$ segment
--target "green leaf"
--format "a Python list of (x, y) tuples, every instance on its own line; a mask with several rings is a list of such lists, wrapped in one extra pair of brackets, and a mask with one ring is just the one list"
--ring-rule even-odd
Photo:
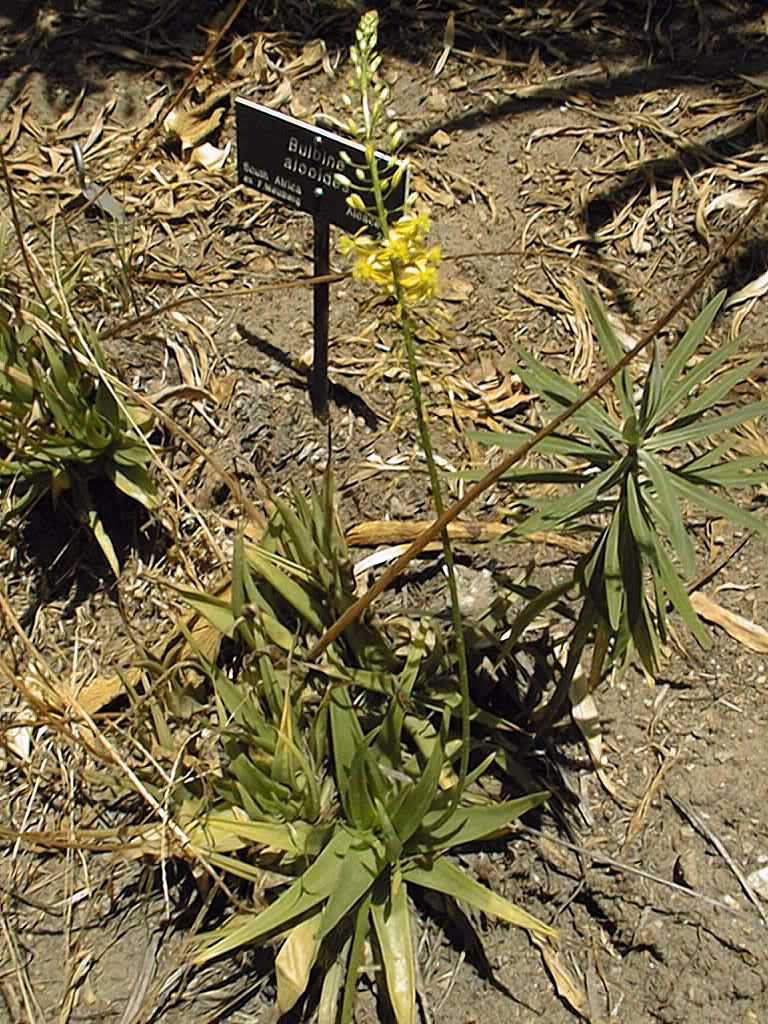
[(499, 664), (507, 658), (527, 627), (548, 608), (566, 594), (573, 584), (570, 579), (550, 589), (541, 592), (532, 597), (527, 595), (521, 609), (517, 614), (509, 627), (509, 634), (505, 640), (499, 654)]
[(345, 860), (352, 843), (352, 835), (340, 829), (334, 835), (315, 861), (275, 902), (258, 914), (236, 914), (224, 926), (200, 936), (196, 943), (195, 963), (203, 963), (249, 944), (265, 941), (285, 930), (324, 901), (338, 885), (345, 869)]
[[(536, 443), (536, 451), (543, 455), (561, 456), (600, 465), (607, 464), (606, 460), (613, 461), (615, 451), (609, 446), (594, 447), (575, 437), (553, 434)], [(467, 431), (467, 438), (485, 446), (496, 446), (502, 449), (515, 450), (532, 437), (531, 433), (517, 432)]]
[(324, 938), (346, 915), (359, 900), (369, 892), (385, 866), (383, 845), (371, 835), (365, 836), (356, 833), (345, 851), (338, 876), (338, 882), (329, 893), (319, 929), (319, 938)]
[[(518, 373), (528, 388), (562, 408), (567, 407), (581, 397), (581, 392), (575, 385), (545, 365), (524, 349), (520, 349), (519, 353), (524, 365), (518, 367)], [(603, 447), (608, 439), (620, 441), (620, 432), (596, 400), (592, 399), (578, 411), (573, 418), (598, 447)]]
[[(708, 384), (703, 392), (695, 399), (684, 406), (683, 414), (686, 419), (697, 417), (719, 404), (726, 398), (737, 385), (747, 380), (752, 372), (763, 360), (763, 356), (757, 356), (732, 370), (722, 374), (715, 380)], [(674, 423), (669, 427), (674, 430)]]
[(609, 468), (592, 476), (590, 482), (585, 484), (576, 492), (554, 500), (550, 499), (535, 513), (513, 528), (514, 535), (523, 536), (531, 532), (552, 526), (561, 527), (582, 516), (598, 512), (598, 499), (617, 485), (625, 474), (629, 465), (628, 457), (624, 457)]
[(648, 515), (640, 492), (633, 475), (629, 474), (626, 479), (626, 506), (630, 528), (636, 541), (646, 558), (653, 559), (658, 541), (653, 524)]
[(619, 629), (623, 612), (624, 600), (623, 583), (619, 553), (619, 542), (621, 530), (621, 506), (617, 506), (612, 517), (606, 538), (604, 568), (604, 586), (609, 622), (614, 632)]
[(149, 509), (157, 508), (158, 502), (151, 479), (145, 468), (138, 465), (126, 465), (120, 468), (115, 464), (109, 473), (116, 487), (126, 495)]
[(115, 576), (119, 578), (120, 572), (120, 567), (114, 547), (101, 518), (94, 507), (89, 507), (86, 511), (88, 525), (107, 560)]
[[(609, 322), (604, 308), (598, 297), (590, 289), (582, 288), (582, 294), (595, 330), (597, 338), (609, 368), (616, 366), (625, 355), (622, 345)], [(612, 379), (624, 420), (629, 420), (637, 416), (632, 393), (632, 383), (628, 369), (624, 368)]]
[(682, 497), (716, 517), (723, 518), (764, 535), (768, 535), (768, 523), (753, 513), (697, 485), (680, 474), (671, 472), (670, 476), (673, 486)]
[(669, 598), (685, 624), (692, 634), (703, 648), (709, 648), (709, 636), (704, 626), (692, 605), (687, 591), (661, 544), (657, 551), (656, 563), (653, 567), (654, 574), (658, 574)]
[(185, 602), (190, 608), (201, 616), (224, 635), (230, 638), (234, 637), (235, 617), (230, 603), (208, 594), (173, 586), (172, 588)]
[(411, 918), (408, 906), (407, 889), (398, 870), (392, 870), (390, 877), (388, 900), (382, 904), (375, 899), (371, 906), (371, 913), (381, 953), (389, 997), (397, 1024), (416, 1024), (416, 977), (415, 972), (416, 956), (413, 944)]
[(641, 406), (640, 419), (641, 431), (644, 435), (648, 432), (663, 398), (663, 382), (660, 353), (658, 344), (654, 342), (651, 362), (644, 386)]
[(403, 868), (403, 877), (406, 882), (418, 885), (472, 905), (487, 914), (495, 916), (512, 924), (543, 935), (553, 937), (557, 935), (556, 931), (526, 912), (482, 885), (444, 857), (442, 857), (427, 866), (410, 865)]
[(309, 532), (288, 503), (275, 496), (273, 500), (293, 542), (296, 561), (307, 569), (313, 569), (317, 560), (317, 552)]
[(349, 951), (343, 985), (343, 998), (340, 1016), (340, 1024), (351, 1024), (357, 988), (358, 975), (363, 958), (365, 944), (370, 928), (369, 922), (371, 897), (369, 892), (361, 901), (356, 911), (353, 936), (349, 945)]
[[(221, 839), (228, 836), (234, 836), (250, 844), (272, 847), (297, 856), (303, 855), (312, 834), (317, 831), (317, 827), (304, 822), (297, 821), (287, 824), (265, 821), (245, 820), (234, 813), (228, 814), (219, 813), (207, 815), (194, 825), (214, 848), (219, 848)], [(196, 845), (203, 845), (199, 840), (196, 830), (194, 836), (190, 834)]]
[(686, 575), (690, 576), (694, 572), (696, 562), (694, 548), (685, 526), (679, 505), (676, 499), (670, 476), (658, 460), (648, 452), (640, 451), (638, 455), (639, 464), (648, 476), (655, 490), (661, 515), (659, 519), (659, 525), (663, 524), (669, 536), (674, 550)]
[(738, 340), (727, 345), (717, 348), (698, 363), (690, 368), (677, 382), (665, 386), (663, 397), (650, 426), (655, 427), (678, 406), (682, 405), (683, 409), (675, 418), (686, 420), (685, 403), (693, 400), (699, 388), (714, 376), (722, 365), (726, 364), (738, 351), (740, 344)]
[(768, 471), (758, 468), (765, 465), (765, 458), (761, 456), (746, 456), (738, 458), (734, 458), (722, 464), (700, 469), (692, 464), (687, 465), (679, 474), (695, 484), (700, 482), (701, 486), (720, 487), (726, 489), (752, 487), (768, 480)]
[(745, 422), (768, 414), (768, 402), (756, 402), (724, 415), (699, 419), (695, 422), (679, 428), (662, 430), (647, 440), (644, 447), (648, 450), (666, 450), (688, 444), (693, 441), (712, 437), (724, 433)]
[[(352, 989), (350, 1011), (346, 1017), (342, 1016), (342, 1021), (350, 1021), (353, 1008), (355, 990), (357, 981), (357, 971), (362, 953), (365, 936), (365, 930), (361, 928), (360, 951), (358, 959), (353, 959), (351, 954), (353, 935), (349, 936), (336, 957), (326, 970), (322, 983), (317, 1012), (317, 1024), (338, 1024), (338, 1002), (340, 992), (348, 987)], [(362, 913), (358, 912), (358, 920)]]
[(310, 627), (318, 632), (323, 632), (324, 624), (315, 604), (304, 586), (297, 582), (280, 568), (273, 557), (258, 547), (248, 546), (247, 551), (248, 562), (253, 570), (280, 594), (299, 616), (303, 618)]
[(402, 844), (406, 843), (422, 824), (425, 815), (432, 803), (439, 788), (440, 777), (444, 761), (444, 738), (442, 733), (435, 743), (424, 773), (417, 783), (410, 788), (393, 817), (393, 824)]
[(392, 690), (392, 695), (382, 727), (380, 747), (382, 758), (392, 769), (399, 770), (402, 764), (402, 747), (401, 738), (406, 706), (410, 700), (411, 693), (417, 681), (426, 651), (426, 641), (428, 629), (426, 622), (422, 622), (418, 626), (409, 646), (404, 666)]
[(369, 765), (370, 753), (367, 742), (363, 741), (358, 747), (348, 775), (349, 780), (345, 805), (348, 809), (349, 822), (358, 830), (365, 831), (373, 828), (377, 818), (377, 810), (369, 788)]
[[(722, 305), (726, 296), (726, 291), (722, 290), (708, 303), (699, 315), (689, 327), (666, 361), (663, 372), (663, 392), (667, 392), (669, 388), (688, 365), (691, 358), (703, 341), (705, 336)], [(658, 416), (664, 415), (660, 409)]]
[(447, 819), (443, 808), (439, 808), (426, 813), (420, 827), (413, 836), (409, 849), (421, 853), (435, 853), (504, 834), (513, 821), (544, 803), (551, 796), (548, 792), (542, 791), (509, 801), (499, 803), (457, 807)]

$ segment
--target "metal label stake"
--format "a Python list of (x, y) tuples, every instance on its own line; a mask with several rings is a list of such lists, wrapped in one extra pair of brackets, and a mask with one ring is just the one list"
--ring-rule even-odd
[[(328, 367), (329, 319), (329, 285), (327, 281), (313, 286), (313, 363), (310, 378), (309, 388), (313, 412), (319, 419), (327, 420), (329, 391)], [(313, 220), (314, 224), (314, 264), (313, 273), (315, 277), (326, 277), (330, 270), (330, 224), (321, 216), (315, 216)], [(317, 197), (322, 200), (322, 189), (318, 188), (315, 192), (321, 194)]]

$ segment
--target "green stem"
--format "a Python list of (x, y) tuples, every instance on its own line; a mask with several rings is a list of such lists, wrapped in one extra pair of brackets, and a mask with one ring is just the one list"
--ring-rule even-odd
[[(428, 468), (433, 501), (437, 517), (442, 516), (445, 508), (438, 469), (436, 462), (418, 374), (418, 364), (413, 326), (401, 281), (398, 262), (392, 259), (391, 264), (395, 296), (407, 359), (412, 397), (417, 420), (420, 442)], [(454, 812), (463, 792), (469, 765), (470, 733), (470, 710), (469, 681), (463, 621), (460, 608), (454, 556), (447, 529), (441, 532), (442, 548), (448, 572), (452, 624), (455, 641), (455, 653), (461, 694), (461, 750), (459, 776), (450, 805), (445, 814), (446, 818)], [(385, 238), (390, 230), (375, 156), (371, 156), (369, 167), (380, 227)]]

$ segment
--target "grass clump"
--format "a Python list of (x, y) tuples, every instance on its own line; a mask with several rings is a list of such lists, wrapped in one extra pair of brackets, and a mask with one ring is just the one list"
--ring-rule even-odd
[(92, 332), (73, 314), (67, 298), (83, 269), (79, 260), (64, 278), (57, 294), (41, 295), (39, 301), (31, 304), (20, 323), (3, 304), (0, 308), (0, 478), (5, 508), (4, 518), (24, 516), (47, 494), (57, 509), (66, 501), (95, 537), (116, 576), (120, 573), (117, 555), (94, 498), (93, 486), (96, 481), (110, 481), (117, 490), (149, 509), (156, 506), (155, 490), (149, 471), (153, 451), (147, 439), (153, 420), (144, 407), (123, 401), (110, 380), (106, 358)]
[[(353, 599), (354, 587), (328, 475), (323, 491), (308, 501), (280, 502), (260, 545), (237, 542), (229, 599), (188, 592), (188, 603), (234, 644), (227, 665), (198, 655), (198, 666), (215, 701), (205, 728), (219, 736), (217, 765), (205, 779), (173, 787), (177, 820), (191, 838), (194, 851), (219, 870), (255, 885), (254, 905), (196, 940), (195, 960), (201, 963), (251, 944), (276, 943), (277, 1007), (284, 1014), (309, 990), (312, 976), (321, 1021), (351, 1021), (360, 970), (381, 972), (396, 1021), (416, 1020), (415, 936), (419, 921), (412, 909), (421, 892), (429, 890), (545, 936), (555, 934), (548, 926), (475, 880), (448, 855), (456, 848), (505, 835), (516, 819), (548, 798), (543, 791), (496, 803), (474, 785), (495, 760), (492, 753), (461, 779), (455, 772), (461, 745), (452, 727), (451, 709), (435, 699), (436, 681), (449, 679), (453, 670), (440, 643), (427, 646), (425, 629), (417, 629), (404, 658), (377, 627), (358, 622), (328, 649), (322, 664), (308, 664), (304, 658), (313, 641)], [(204, 709), (194, 712), (198, 729)]]

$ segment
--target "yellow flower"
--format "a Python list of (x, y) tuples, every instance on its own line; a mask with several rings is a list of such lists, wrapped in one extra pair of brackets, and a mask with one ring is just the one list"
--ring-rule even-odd
[(396, 272), (406, 301), (411, 305), (434, 297), (438, 284), (437, 267), (440, 261), (440, 246), (426, 247), (426, 239), (429, 229), (429, 219), (426, 213), (417, 214), (406, 213), (391, 225), (384, 239), (377, 239), (365, 234), (342, 238), (339, 247), (342, 255), (356, 259), (352, 275), (359, 280), (367, 280), (390, 295), (396, 295), (395, 276)]

